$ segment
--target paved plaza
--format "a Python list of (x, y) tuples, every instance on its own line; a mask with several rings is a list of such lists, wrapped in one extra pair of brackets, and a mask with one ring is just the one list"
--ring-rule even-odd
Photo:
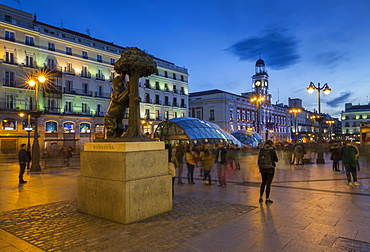
[[(195, 169), (196, 185), (175, 186), (174, 210), (136, 223), (125, 225), (83, 214), (77, 212), (77, 177), (80, 171), (78, 166), (70, 168), (45, 168), (41, 174), (25, 174), (26, 185), (18, 185), (18, 165), (15, 159), (2, 158), (0, 166), (0, 251), (370, 251), (370, 167), (362, 160), (359, 175), (360, 186), (347, 186), (345, 172), (333, 172), (331, 160), (326, 155), (326, 164), (309, 164), (296, 166), (287, 164), (282, 159), (278, 163), (271, 194), (274, 203), (268, 205), (258, 202), (260, 177), (256, 164), (256, 155), (243, 157), (240, 170), (231, 170), (228, 175), (228, 184), (225, 188), (203, 185), (200, 180), (199, 169)], [(216, 179), (214, 171), (212, 179)]]

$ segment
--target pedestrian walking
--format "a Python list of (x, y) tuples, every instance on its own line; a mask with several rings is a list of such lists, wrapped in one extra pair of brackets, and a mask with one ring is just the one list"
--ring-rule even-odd
[(223, 144), (221, 142), (216, 150), (215, 163), (216, 163), (218, 178), (218, 182), (219, 182), (218, 186), (222, 187), (226, 187), (226, 168), (227, 158), (226, 160), (227, 151)]
[(188, 170), (187, 176), (188, 180), (188, 184), (195, 184), (193, 177), (194, 177), (194, 169), (197, 162), (196, 154), (192, 151), (190, 146), (187, 146), (185, 156), (187, 166)]
[(175, 154), (175, 149), (172, 149), (172, 146), (169, 144), (165, 144), (165, 149), (168, 149), (168, 173), (171, 175), (172, 179), (172, 198), (174, 198), (174, 185), (176, 174), (176, 168), (178, 167), (178, 163)]
[(351, 181), (353, 178), (353, 185), (357, 186), (360, 185), (357, 181), (356, 161), (356, 156), (358, 152), (356, 148), (350, 144), (348, 144), (344, 143), (342, 148), (341, 151), (342, 160), (343, 164), (345, 167), (348, 184), (348, 185), (352, 185), (352, 181)]
[(305, 153), (306, 155), (306, 152), (302, 144), (301, 143), (297, 143), (294, 147), (293, 154), (294, 152), (294, 161), (296, 165), (303, 165), (303, 157)]
[(341, 156), (340, 147), (338, 143), (335, 143), (330, 149), (331, 154), (331, 158), (329, 159), (333, 160), (333, 170), (336, 171), (340, 171), (339, 168), (339, 161), (341, 160)]
[(182, 181), (183, 168), (185, 161), (185, 150), (184, 145), (185, 144), (181, 143), (176, 147), (176, 150), (175, 155), (178, 162), (178, 169), (177, 175), (178, 185), (182, 186), (184, 184)]
[(24, 180), (23, 177), (26, 167), (28, 160), (29, 160), (28, 155), (26, 149), (27, 144), (21, 144), (21, 148), (18, 154), (18, 158), (20, 167), (19, 178), (19, 184), (24, 184), (28, 182)]
[(260, 171), (262, 179), (262, 181), (260, 189), (260, 197), (259, 202), (263, 202), (263, 195), (266, 189), (266, 198), (265, 203), (272, 203), (274, 202), (270, 199), (270, 195), (271, 185), (275, 172), (276, 162), (278, 162), (278, 159), (275, 148), (272, 141), (271, 140), (267, 140), (262, 149), (260, 150), (258, 158), (258, 164)]
[(213, 157), (212, 153), (209, 149), (209, 147), (208, 145), (204, 145), (204, 149), (203, 150), (200, 154), (200, 159), (203, 171), (203, 184), (208, 185), (212, 185), (211, 179), (211, 175), (210, 174), (212, 169), (213, 161)]

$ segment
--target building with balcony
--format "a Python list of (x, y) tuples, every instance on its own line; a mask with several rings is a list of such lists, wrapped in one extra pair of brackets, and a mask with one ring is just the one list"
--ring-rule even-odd
[[(39, 22), (35, 15), (5, 6), (0, 4), (0, 69), (0, 124), (0, 149), (5, 153), (15, 153), (21, 143), (25, 143), (27, 134), (25, 128), (27, 124), (26, 119), (18, 116), (19, 112), (29, 112), (35, 110), (35, 90), (28, 87), (26, 81), (28, 76), (32, 75), (38, 69), (43, 69), (50, 74), (48, 81), (40, 90), (39, 99), (39, 109), (43, 113), (38, 122), (42, 148), (46, 153), (49, 148), (64, 146), (80, 147), (85, 143), (104, 136), (104, 116), (109, 105), (112, 86), (112, 81), (115, 76), (114, 65), (126, 48), (113, 43), (90, 37), (89, 35)], [(156, 126), (163, 120), (184, 116), (188, 105), (188, 70), (165, 60), (152, 56), (158, 67), (158, 74), (140, 79), (139, 94), (142, 101), (140, 106), (143, 122), (143, 131), (153, 133)], [(127, 126), (128, 114), (124, 121)]]
[(343, 136), (346, 140), (361, 141), (360, 137), (362, 133), (362, 128), (363, 124), (370, 124), (370, 103), (366, 105), (354, 105), (351, 103), (345, 103), (345, 110), (341, 114), (342, 132)]

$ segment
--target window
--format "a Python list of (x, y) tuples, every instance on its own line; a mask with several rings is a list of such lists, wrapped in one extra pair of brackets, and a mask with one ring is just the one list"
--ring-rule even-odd
[(11, 41), (15, 41), (15, 33), (11, 31), (5, 31), (5, 39)]
[(145, 109), (145, 119), (150, 119), (150, 109)]
[(210, 110), (210, 118), (209, 119), (210, 121), (214, 121), (215, 119), (214, 114), (214, 110)]
[(164, 114), (165, 120), (169, 119), (169, 112), (168, 111), (164, 111)]
[(164, 71), (164, 77), (168, 77), (168, 72), (166, 71)]
[(9, 109), (14, 109), (15, 107), (15, 95), (13, 94), (6, 94), (6, 108)]
[(90, 78), (91, 76), (90, 72), (88, 71), (88, 67), (86, 66), (82, 66), (81, 74), (81, 78), (82, 77)]
[(177, 89), (176, 85), (173, 85), (173, 92), (176, 93), (177, 93)]
[(173, 99), (173, 106), (177, 107), (178, 106), (177, 102), (177, 98), (175, 96)]
[(72, 112), (73, 110), (73, 103), (69, 101), (66, 101), (65, 110), (67, 112)]
[(176, 73), (173, 73), (173, 79), (176, 80)]
[(89, 92), (89, 84), (87, 83), (83, 83), (82, 85), (83, 87), (83, 91), (85, 95), (86, 93), (86, 96)]
[(144, 87), (146, 88), (150, 88), (150, 81), (151, 80), (147, 79), (145, 81)]
[(185, 92), (184, 87), (181, 87), (180, 92), (181, 95), (185, 95)]
[(164, 90), (168, 92), (169, 91), (168, 84), (167, 83), (163, 84), (165, 85)]
[(185, 117), (185, 113), (181, 113), (181, 117)]
[(82, 103), (82, 113), (88, 113), (89, 112), (88, 103)]
[(155, 88), (156, 90), (160, 90), (160, 87), (159, 82), (155, 82)]
[(150, 95), (151, 94), (147, 93), (145, 95), (145, 103), (150, 103)]
[(15, 77), (15, 73), (10, 71), (6, 71), (5, 73), (4, 86), (9, 86), (13, 87), (16, 86)]
[(64, 126), (64, 133), (74, 133), (75, 131), (75, 127), (74, 123), (70, 122), (65, 122), (63, 126)]
[(47, 67), (50, 69), (54, 69), (55, 67), (55, 63), (54, 59), (48, 58), (47, 61)]
[(90, 133), (91, 131), (90, 132), (90, 127), (91, 127), (89, 123), (81, 123), (80, 126), (80, 133)]
[(160, 112), (161, 111), (157, 110), (155, 112), (155, 119), (157, 120), (161, 120), (160, 116)]
[(51, 43), (48, 43), (48, 50), (55, 51), (55, 44)]
[(13, 119), (9, 119), (7, 118), (2, 120), (2, 129), (5, 130), (16, 130), (17, 126), (17, 121)]
[(201, 111), (196, 111), (196, 118), (201, 119), (202, 119), (201, 116)]
[(25, 44), (27, 45), (34, 46), (35, 45), (34, 41), (34, 37), (33, 37), (26, 35), (25, 36)]
[(155, 95), (155, 104), (160, 104), (159, 97), (159, 95)]
[(115, 64), (115, 59), (111, 58), (110, 60), (110, 64), (113, 65)]
[(186, 107), (185, 100), (186, 99), (181, 99), (181, 107), (184, 108)]
[(181, 75), (181, 81), (184, 81), (184, 77), (185, 76)]
[(10, 22), (12, 22), (12, 20), (11, 16), (7, 15), (5, 15), (5, 21)]
[(46, 122), (45, 127), (45, 133), (57, 133), (57, 124), (56, 122), (48, 121), (50, 122)]
[(97, 116), (102, 116), (103, 115), (102, 106), (101, 104), (97, 104), (97, 107), (96, 112)]
[(177, 118), (177, 112), (173, 112), (173, 118)]
[(241, 118), (240, 110), (237, 110), (237, 120), (240, 120)]
[(102, 56), (101, 55), (97, 55), (97, 60), (98, 62), (102, 62)]
[(70, 93), (73, 91), (73, 81), (67, 80), (66, 79), (65, 86), (65, 92)]
[(103, 86), (98, 86), (98, 95), (101, 96), (103, 95)]
[(25, 62), (26, 66), (27, 67), (31, 67), (31, 68), (35, 67), (34, 63), (34, 59), (33, 56), (30, 56), (26, 55), (26, 64)]
[(242, 120), (246, 120), (246, 114), (245, 116), (246, 112), (245, 110), (242, 110)]
[(86, 51), (82, 51), (82, 58), (88, 59), (88, 53)]
[(15, 64), (15, 57), (13, 52), (11, 52), (7, 51), (5, 57), (6, 55), (5, 62), (6, 63), (11, 64)]
[(165, 96), (165, 98), (164, 105), (169, 106), (169, 100), (168, 96)]
[(71, 55), (72, 55), (72, 48), (70, 47), (66, 47), (66, 54)]

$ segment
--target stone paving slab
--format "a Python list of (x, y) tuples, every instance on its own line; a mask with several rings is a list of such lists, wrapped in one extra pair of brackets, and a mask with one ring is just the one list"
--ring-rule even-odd
[(0, 213), (0, 228), (13, 235), (45, 251), (146, 251), (165, 251), (175, 247), (193, 238), (255, 209), (255, 207), (246, 205), (201, 199), (183, 196), (175, 196), (174, 202), (174, 210), (133, 224), (125, 225), (87, 215), (77, 212), (77, 201), (65, 201), (9, 211)]

